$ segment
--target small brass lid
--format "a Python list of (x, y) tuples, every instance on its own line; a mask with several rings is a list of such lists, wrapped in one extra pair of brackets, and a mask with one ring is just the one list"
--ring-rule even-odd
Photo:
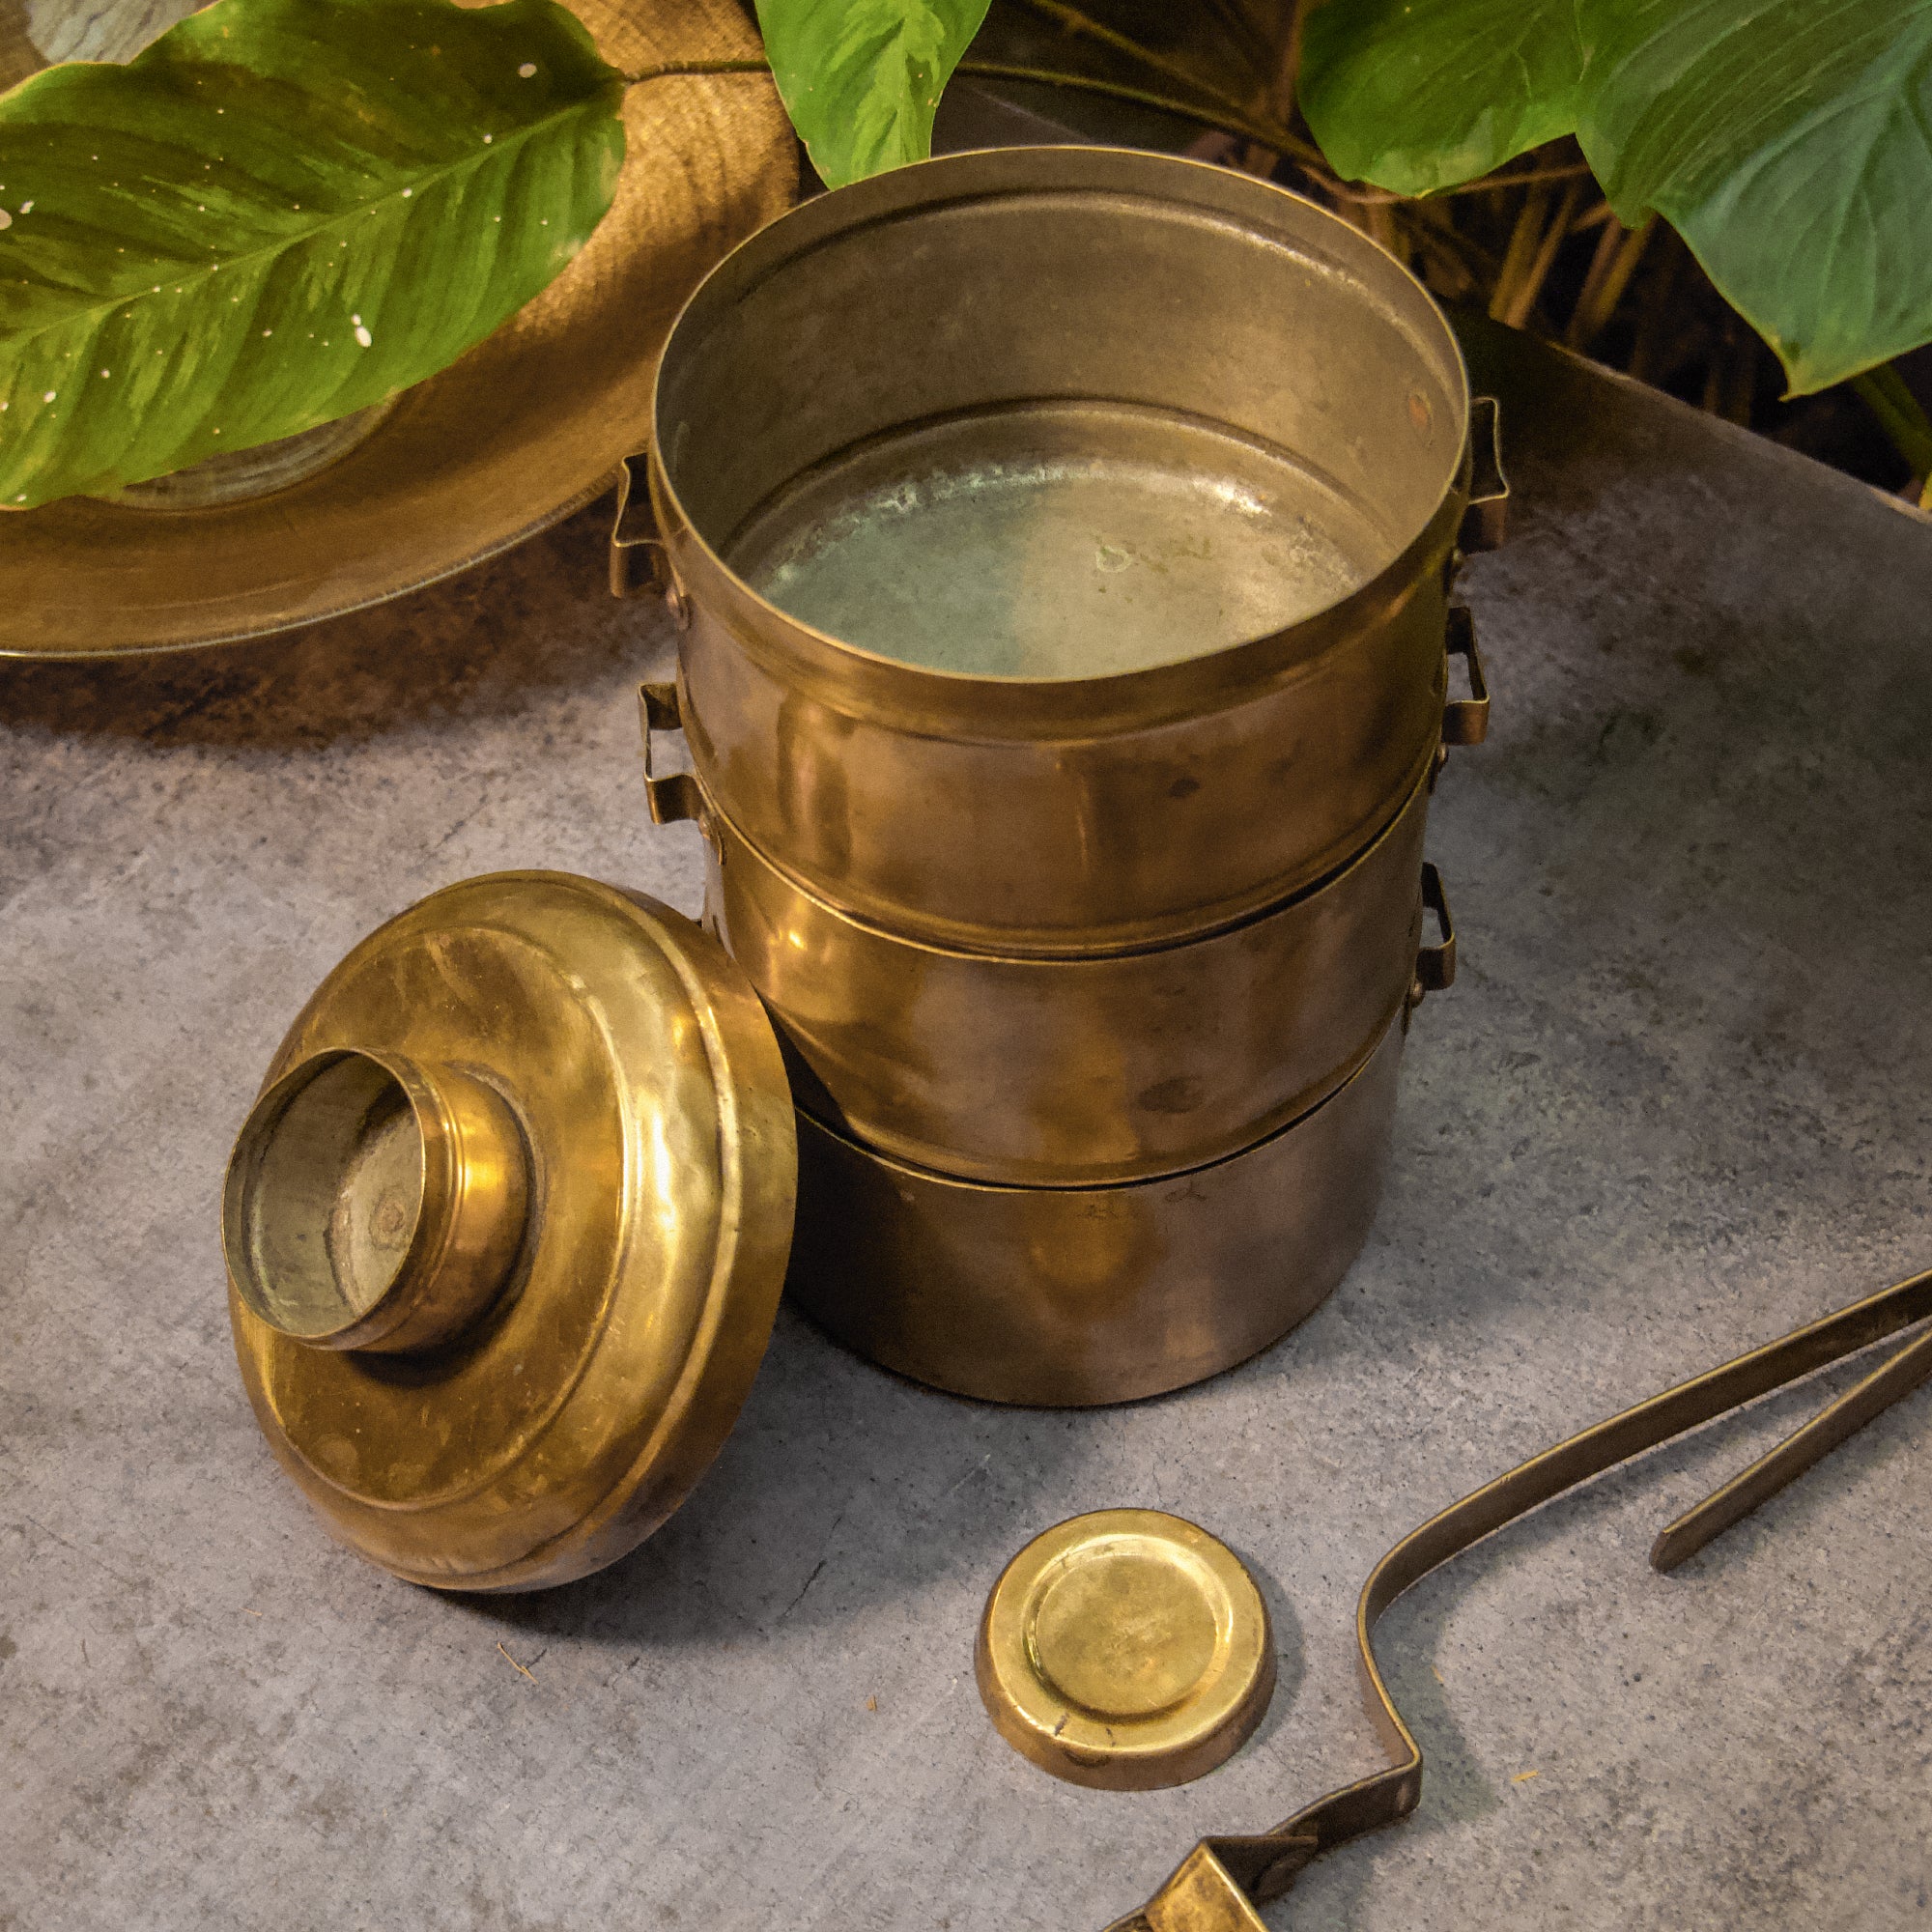
[(1022, 1754), (1061, 1778), (1104, 1789), (1148, 1790), (1186, 1783), (1222, 1764), (1251, 1735), (1266, 1710), (1276, 1677), (1271, 1631), (1264, 1603), (1248, 1573), (1226, 1546), (1191, 1522), (1159, 1511), (1109, 1509), (1069, 1519), (1035, 1539), (1009, 1565), (989, 1596), (977, 1646), (978, 1686), (995, 1727)]
[(283, 1042), (229, 1162), (222, 1217), (235, 1344), (245, 1386), (270, 1445), (338, 1540), (416, 1583), (471, 1590), (521, 1589), (565, 1581), (621, 1557), (681, 1503), (730, 1431), (768, 1344), (789, 1251), (796, 1174), (792, 1105), (775, 1037), (749, 981), (697, 925), (652, 900), (564, 873), (520, 872), (474, 878), (433, 895), (361, 941), (325, 980)]

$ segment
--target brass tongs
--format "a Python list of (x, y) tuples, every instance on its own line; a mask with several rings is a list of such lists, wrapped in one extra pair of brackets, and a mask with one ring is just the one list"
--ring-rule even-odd
[[(1932, 1316), (1932, 1270), (1927, 1270), (1614, 1415), (1533, 1458), (1442, 1511), (1389, 1549), (1366, 1582), (1357, 1608), (1359, 1662), (1369, 1712), (1394, 1763), (1379, 1773), (1328, 1794), (1264, 1833), (1203, 1838), (1146, 1906), (1115, 1922), (1107, 1932), (1266, 1932), (1256, 1908), (1281, 1896), (1314, 1857), (1369, 1831), (1397, 1822), (1413, 1810), (1420, 1797), (1422, 1753), (1390, 1696), (1375, 1659), (1371, 1634), (1383, 1611), (1428, 1573), (1515, 1519), (1613, 1466)], [(1650, 1551), (1654, 1569), (1670, 1571), (1777, 1492), (1902, 1396), (1932, 1377), (1932, 1328), (1928, 1328), (1843, 1396), (1663, 1530)]]

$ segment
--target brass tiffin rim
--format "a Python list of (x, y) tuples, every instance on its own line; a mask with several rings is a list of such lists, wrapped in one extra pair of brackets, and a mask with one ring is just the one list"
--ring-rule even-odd
[(1276, 1672), (1270, 1618), (1261, 1593), (1234, 1551), (1198, 1525), (1163, 1511), (1118, 1509), (1082, 1514), (1044, 1532), (1012, 1558), (989, 1595), (976, 1643), (976, 1679), (995, 1730), (1031, 1762), (1067, 1781), (1103, 1789), (1151, 1791), (1192, 1781), (1222, 1764), (1254, 1733), (1270, 1702)]
[[(938, 157), (897, 168), (804, 203), (738, 245), (688, 298), (671, 328), (654, 382), (648, 470), (651, 504), (680, 601), (719, 617), (741, 647), (806, 692), (912, 724), (940, 722), (955, 736), (1061, 735), (1069, 723), (1094, 728), (1190, 715), (1208, 698), (1251, 691), (1390, 618), (1417, 594), (1435, 557), (1452, 552), (1472, 477), (1469, 379), (1462, 349), (1435, 298), (1398, 260), (1342, 218), (1287, 189), (1207, 162), (1127, 149), (1080, 146), (997, 149)], [(680, 332), (702, 325), (705, 306), (730, 299), (783, 269), (789, 260), (862, 224), (897, 221), (942, 202), (1081, 190), (1115, 193), (1138, 188), (1151, 200), (1188, 200), (1232, 213), (1231, 203), (1265, 210), (1278, 196), (1318, 218), (1336, 255), (1363, 270), (1406, 283), (1448, 372), (1463, 420), (1435, 510), (1388, 564), (1348, 597), (1282, 630), (1173, 663), (1085, 678), (1045, 679), (938, 670), (870, 652), (791, 617), (738, 576), (691, 522), (663, 463), (666, 371), (675, 359)], [(934, 192), (951, 181), (959, 187), (950, 198)]]
[(1307, 1124), (1356, 1087), (1377, 1063), (1381, 1049), (1397, 1032), (1406, 1038), (1417, 1002), (1413, 993), (1393, 1013), (1345, 1077), (1317, 1099), (1286, 1121), (1270, 1124), (1249, 1141), (1232, 1150), (1218, 1149), (1208, 1157), (1150, 1174), (1077, 1182), (992, 1180), (946, 1173), (872, 1146), (843, 1127), (800, 1105), (796, 1111), (812, 1128), (861, 1153), (868, 1163), (923, 1183), (977, 1194), (997, 1194), (1024, 1197), (1122, 1194), (1162, 1187), (1191, 1175), (1211, 1173), (1255, 1154)]
[(1433, 788), (1435, 770), (1435, 747), (1384, 819), (1368, 840), (1325, 873), (1281, 896), (1256, 904), (1242, 903), (1225, 915), (1180, 931), (1081, 946), (1080, 951), (1047, 951), (1008, 943), (980, 947), (951, 944), (879, 922), (833, 900), (755, 839), (715, 796), (701, 772), (690, 773), (700, 805), (696, 822), (716, 851), (719, 841), (709, 829), (713, 820), (728, 828), (731, 837), (825, 918), (915, 952), (936, 957), (999, 961), (1043, 968), (1077, 967), (1086, 962), (1163, 953), (1260, 925), (1335, 887), (1368, 864), (1398, 832), (1421, 794)]
[[(529, 1188), (528, 1158), (516, 1118), (495, 1090), (457, 1066), (429, 1066), (404, 1055), (335, 1047), (305, 1057), (263, 1091), (239, 1133), (224, 1181), (222, 1240), (231, 1278), (242, 1300), (267, 1326), (310, 1348), (399, 1352), (452, 1340), (489, 1308), (509, 1277), (525, 1230)], [(395, 1113), (413, 1187), (394, 1259), (358, 1307), (343, 1293), (329, 1228), (356, 1125), (386, 1099)]]

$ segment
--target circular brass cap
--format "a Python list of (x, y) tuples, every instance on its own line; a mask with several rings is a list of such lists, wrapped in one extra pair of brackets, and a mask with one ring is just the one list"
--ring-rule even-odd
[(1268, 1705), (1275, 1675), (1271, 1631), (1264, 1603), (1247, 1572), (1228, 1548), (1190, 1521), (1153, 1510), (1113, 1510), (1081, 1515), (1047, 1530), (1016, 1555), (994, 1586), (981, 1622), (975, 1662), (980, 1693), (996, 1729), (1027, 1758), (1062, 1778), (1103, 1789), (1147, 1790), (1182, 1784), (1219, 1766), (1252, 1734)]

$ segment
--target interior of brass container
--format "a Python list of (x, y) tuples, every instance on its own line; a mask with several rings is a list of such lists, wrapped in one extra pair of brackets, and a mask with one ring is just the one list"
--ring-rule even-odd
[(283, 1333), (314, 1340), (341, 1332), (368, 1314), (395, 1280), (421, 1218), (425, 1187), (423, 1136), (408, 1094), (392, 1074), (371, 1056), (347, 1051), (315, 1069), (303, 1069), (292, 1091), (271, 1097), (249, 1121), (228, 1205), (237, 1287), (255, 1313)]
[(659, 456), (678, 507), (701, 540), (750, 586), (790, 615), (862, 651), (953, 673), (1033, 679), (1099, 676), (1176, 662), (1278, 632), (1340, 601), (1393, 562), (1427, 524), (1455, 481), (1465, 431), (1466, 384), (1458, 350), (1435, 304), (1397, 264), (1343, 221), (1283, 191), (1221, 168), (1122, 151), (1061, 148), (967, 155), (902, 169), (804, 206), (745, 245), (700, 289), (672, 335), (659, 381)]

